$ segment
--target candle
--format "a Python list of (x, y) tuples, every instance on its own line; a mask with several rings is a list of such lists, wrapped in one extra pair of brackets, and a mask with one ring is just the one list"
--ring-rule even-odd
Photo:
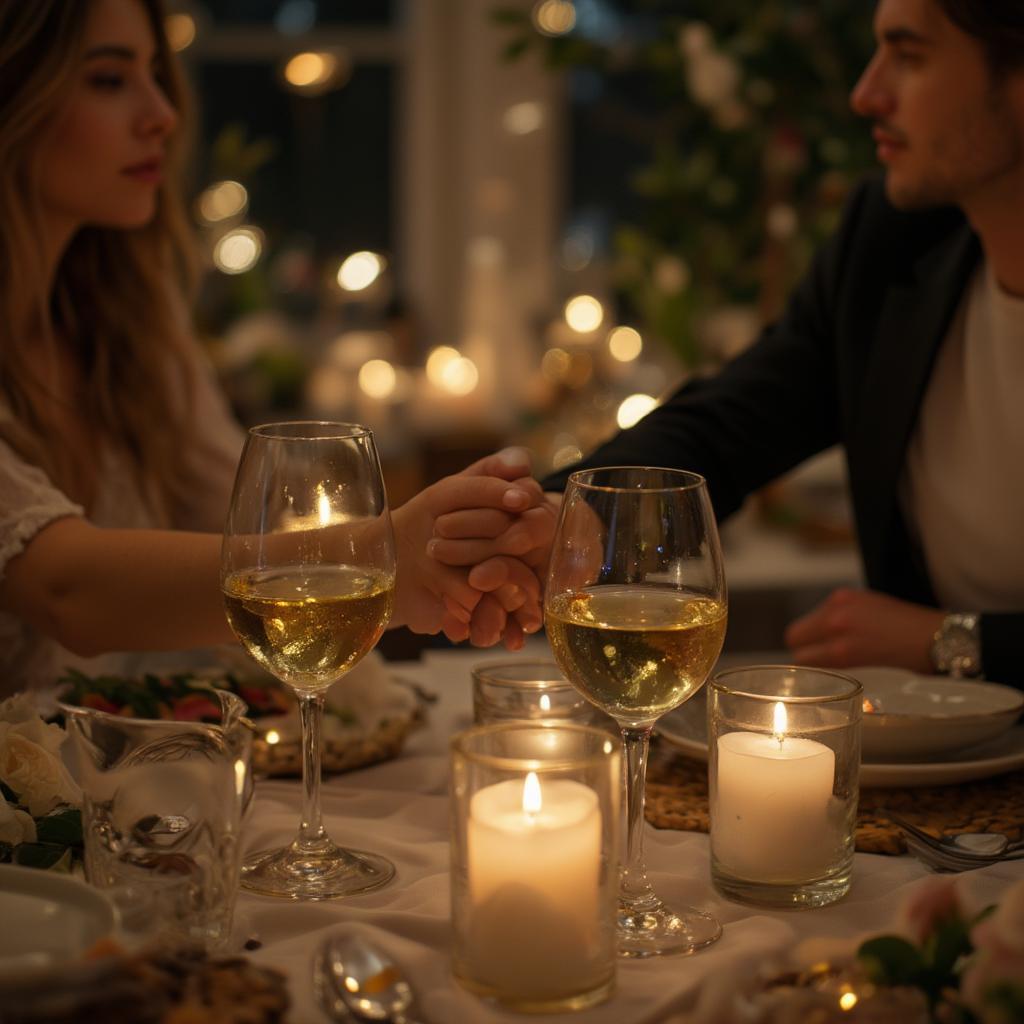
[(585, 991), (607, 974), (606, 930), (601, 898), (601, 855), (602, 821), (597, 795), (590, 787), (572, 780), (545, 780), (543, 789), (532, 771), (524, 781), (508, 780), (482, 788), (471, 799), (467, 833), (469, 910), (466, 952), (475, 979), (503, 992), (538, 998), (555, 998), (563, 993)]
[(832, 809), (835, 756), (829, 746), (804, 738), (787, 736), (786, 707), (781, 701), (775, 704), (774, 735), (738, 731), (720, 735), (717, 742), (717, 784), (713, 806), (712, 850), (720, 866), (736, 878), (771, 883), (806, 881), (826, 875), (835, 862), (843, 841), (842, 823)]

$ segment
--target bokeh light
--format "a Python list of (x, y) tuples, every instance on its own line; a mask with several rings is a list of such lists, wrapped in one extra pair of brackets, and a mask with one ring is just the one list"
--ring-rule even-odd
[(628, 396), (619, 406), (616, 418), (618, 425), (621, 429), (628, 429), (638, 422), (658, 405), (657, 400), (649, 394), (638, 393)]
[(164, 25), (168, 43), (173, 51), (180, 52), (192, 44), (196, 36), (196, 24), (194, 18), (189, 13), (176, 13), (167, 15)]
[(479, 380), (479, 373), (473, 361), (463, 356), (460, 356), (446, 363), (442, 372), (442, 387), (453, 395), (463, 396), (467, 395), (475, 389)]
[(510, 134), (517, 135), (526, 135), (536, 131), (542, 127), (544, 119), (544, 109), (540, 103), (533, 101), (526, 101), (512, 105), (505, 110), (502, 121), (504, 129)]
[(642, 337), (636, 329), (626, 326), (620, 326), (613, 329), (608, 335), (608, 346), (610, 354), (617, 360), (621, 362), (631, 362), (637, 360), (643, 349)]
[(445, 370), (448, 364), (460, 358), (458, 350), (450, 346), (441, 345), (436, 347), (429, 353), (425, 364), (426, 374), (429, 381), (437, 387), (443, 387)]
[(366, 289), (375, 282), (382, 272), (385, 266), (385, 260), (377, 254), (369, 251), (359, 251), (346, 258), (340, 266), (337, 275), (338, 284), (347, 291), (358, 291)]
[(249, 226), (243, 226), (229, 231), (218, 240), (213, 250), (213, 260), (217, 269), (227, 274), (241, 274), (251, 269), (259, 260), (263, 247), (263, 237), (259, 229)]
[(248, 205), (248, 192), (240, 182), (230, 180), (213, 183), (201, 193), (197, 202), (200, 218), (207, 224), (213, 224), (244, 213)]
[(565, 319), (570, 328), (579, 333), (591, 333), (599, 328), (604, 318), (604, 310), (599, 300), (590, 295), (583, 294), (575, 296), (566, 302), (564, 311)]
[(540, 0), (534, 7), (532, 13), (533, 22), (538, 31), (545, 35), (552, 36), (559, 36), (568, 33), (576, 26), (576, 12), (574, 4), (568, 0)]
[(361, 390), (371, 398), (382, 399), (389, 397), (395, 392), (397, 377), (394, 366), (386, 360), (380, 359), (372, 359), (364, 364), (361, 368), (358, 375), (358, 383)]

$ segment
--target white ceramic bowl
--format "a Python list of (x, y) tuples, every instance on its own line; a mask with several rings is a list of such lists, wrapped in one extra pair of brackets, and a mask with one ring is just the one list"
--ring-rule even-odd
[(119, 922), (115, 907), (101, 892), (84, 882), (70, 876), (39, 869), (0, 864), (0, 989), (6, 983), (24, 981), (28, 976), (42, 975), (77, 958), (98, 940), (113, 934)]
[(862, 756), (864, 761), (884, 762), (917, 761), (976, 744), (1000, 735), (1011, 728), (1024, 709), (1024, 692), (1005, 686), (987, 682), (920, 675), (901, 669), (881, 667), (864, 667), (844, 671), (861, 682), (865, 696), (862, 738)]

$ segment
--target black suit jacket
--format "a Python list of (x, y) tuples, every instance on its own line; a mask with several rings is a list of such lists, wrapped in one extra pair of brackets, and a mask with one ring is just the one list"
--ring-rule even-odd
[[(647, 464), (689, 469), (705, 475), (717, 516), (725, 518), (752, 492), (812, 455), (840, 442), (846, 450), (857, 533), (869, 587), (912, 601), (933, 606), (937, 603), (921, 553), (905, 523), (898, 498), (906, 451), (937, 354), (968, 281), (981, 258), (980, 244), (960, 212), (953, 208), (919, 212), (899, 212), (887, 201), (880, 181), (860, 185), (849, 201), (839, 232), (821, 250), (779, 321), (765, 330), (754, 345), (712, 378), (691, 381), (636, 426), (619, 434), (582, 462), (544, 481), (549, 489), (563, 489), (569, 471), (594, 466)], [(982, 615), (983, 667), (988, 678), (1024, 685), (1024, 612)]]

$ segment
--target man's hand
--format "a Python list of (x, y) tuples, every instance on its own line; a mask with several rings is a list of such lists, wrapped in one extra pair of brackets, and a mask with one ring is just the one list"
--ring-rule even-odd
[(931, 642), (945, 615), (943, 611), (911, 603), (874, 591), (843, 588), (835, 591), (811, 612), (790, 624), (785, 633), (785, 642), (792, 651), (795, 663), (825, 667), (845, 667), (871, 665), (899, 666), (920, 673), (934, 672), (930, 657)]
[[(469, 622), (481, 598), (481, 590), (469, 584), (467, 569), (438, 563), (426, 550), (433, 534), (435, 522), (439, 517), (468, 510), (513, 515), (527, 510), (544, 499), (539, 487), (532, 479), (516, 481), (485, 474), (489, 467), (509, 475), (522, 473), (522, 468), (514, 461), (503, 460), (499, 454), (430, 486), (393, 512), (398, 560), (396, 604), (392, 625), (405, 625), (418, 633), (436, 633), (443, 628), (452, 630), (451, 639), (463, 639), (470, 634)], [(531, 583), (535, 594), (539, 595), (539, 584), (526, 567), (521, 565), (510, 573), (508, 581), (526, 592)], [(515, 603), (509, 590), (502, 596), (506, 604)]]

